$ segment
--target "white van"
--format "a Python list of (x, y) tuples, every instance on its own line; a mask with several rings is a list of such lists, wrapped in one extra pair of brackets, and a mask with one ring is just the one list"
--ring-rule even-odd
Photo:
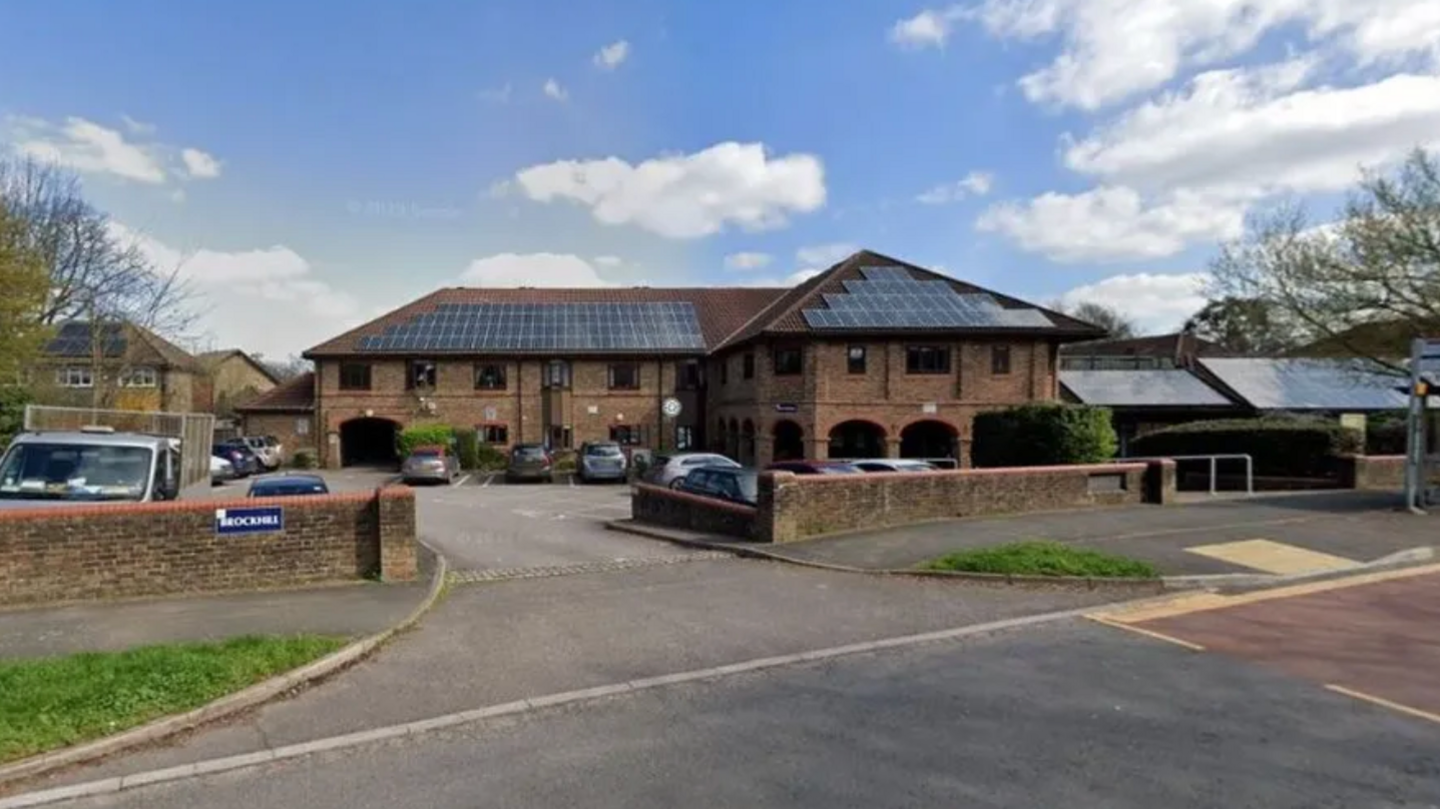
[(0, 462), (0, 509), (100, 502), (146, 502), (178, 499), (181, 487), (181, 455), (179, 439), (139, 434), (90, 429), (72, 432), (27, 432), (14, 437)]

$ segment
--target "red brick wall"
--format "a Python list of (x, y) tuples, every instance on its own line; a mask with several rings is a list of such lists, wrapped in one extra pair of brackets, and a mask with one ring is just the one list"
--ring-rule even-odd
[[(401, 486), (375, 492), (291, 498), (87, 506), (0, 512), (0, 604), (9, 604), (291, 587), (355, 579), (378, 572), (387, 580), (410, 580), (416, 576), (416, 548), (413, 492)], [(217, 535), (214, 529), (216, 509), (261, 505), (283, 505), (285, 528), (277, 532)]]
[(1339, 472), (1339, 484), (1341, 488), (1354, 489), (1387, 490), (1401, 491), (1404, 487), (1406, 458), (1402, 455), (1388, 456), (1343, 456), (1336, 459)]
[(755, 509), (647, 484), (641, 484), (634, 487), (632, 494), (632, 519), (641, 522), (713, 534), (732, 536), (745, 539), (751, 538), (755, 522)]
[[(314, 453), (316, 449), (314, 421), (314, 414), (305, 412), (283, 413), (257, 413), (242, 414), (241, 421), (243, 434), (260, 436), (273, 435), (281, 442), (286, 463), (292, 460), (297, 450), (304, 449)], [(301, 432), (300, 425), (303, 421), (306, 432)]]
[[(755, 534), (761, 541), (786, 542), (822, 534), (888, 527), (938, 519), (1139, 503), (1144, 499), (1147, 464), (1135, 464), (971, 470), (906, 474), (875, 474), (832, 476), (797, 476), (787, 472), (767, 473), (761, 475)], [(1091, 493), (1091, 479), (1122, 475), (1123, 490)]]

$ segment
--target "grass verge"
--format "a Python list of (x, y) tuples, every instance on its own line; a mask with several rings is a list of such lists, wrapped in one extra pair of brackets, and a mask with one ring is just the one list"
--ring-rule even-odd
[(148, 646), (115, 653), (84, 653), (61, 657), (0, 661), (0, 764), (123, 731), (164, 716), (189, 710), (340, 649), (348, 639), (328, 636), (301, 635), (284, 637), (242, 636), (215, 643), (191, 643)]
[(1013, 575), (1133, 578), (1156, 578), (1159, 574), (1153, 566), (1142, 561), (1096, 551), (1076, 548), (1050, 541), (1028, 541), (955, 552), (922, 564), (922, 569)]

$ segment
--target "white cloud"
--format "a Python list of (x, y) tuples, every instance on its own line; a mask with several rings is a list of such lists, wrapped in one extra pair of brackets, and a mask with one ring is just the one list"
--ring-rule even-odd
[(751, 232), (785, 226), (791, 213), (811, 213), (824, 205), (826, 197), (823, 166), (816, 156), (800, 153), (771, 158), (763, 144), (724, 142), (692, 154), (658, 157), (634, 165), (615, 157), (598, 160), (568, 160), (529, 167), (517, 173), (515, 181), (530, 199), (543, 203), (565, 200), (588, 207), (596, 220), (606, 225), (635, 225), (670, 238), (697, 238), (720, 232), (730, 223)]
[(221, 163), (211, 155), (203, 151), (192, 148), (187, 148), (182, 151), (182, 158), (187, 171), (192, 178), (201, 179), (210, 179), (218, 177), (221, 172)]
[(605, 255), (603, 256), (598, 256), (594, 258), (594, 263), (599, 266), (603, 267), (612, 268), (621, 266), (624, 262), (619, 256)]
[(10, 142), (19, 153), (43, 161), (57, 163), (79, 173), (110, 175), (124, 180), (153, 185), (162, 185), (177, 179), (207, 179), (219, 176), (220, 162), (206, 152), (193, 148), (180, 149), (151, 140), (141, 140), (155, 133), (155, 126), (122, 115), (122, 122), (132, 137), (121, 131), (78, 117), (69, 117), (62, 123), (54, 123), (38, 118), (12, 116), (6, 118), (0, 128), (0, 138)]
[(889, 32), (889, 37), (892, 42), (903, 47), (911, 48), (942, 47), (946, 44), (954, 23), (965, 16), (965, 10), (959, 6), (954, 6), (944, 9), (926, 9), (909, 18), (903, 19), (894, 23)]
[(959, 181), (938, 185), (917, 196), (916, 201), (923, 204), (938, 205), (960, 201), (971, 195), (982, 196), (988, 194), (993, 187), (994, 177), (988, 172), (972, 171)]
[(506, 104), (510, 101), (513, 88), (511, 83), (507, 82), (503, 86), (496, 88), (489, 88), (481, 90), (478, 95), (481, 100), (491, 103), (500, 104)]
[(769, 254), (757, 252), (740, 252), (725, 256), (724, 264), (728, 269), (741, 270), (752, 270), (761, 269), (769, 265), (773, 259)]
[(543, 86), (543, 91), (544, 95), (554, 100), (563, 102), (568, 99), (568, 92), (553, 78), (548, 78)]
[(1207, 303), (1203, 291), (1208, 274), (1197, 273), (1165, 274), (1140, 273), (1114, 276), (1073, 289), (1060, 296), (1060, 302), (1072, 306), (1087, 301), (1105, 305), (1121, 312), (1147, 332), (1164, 332), (1177, 330), (1187, 318), (1194, 314)]
[(462, 282), (469, 285), (492, 287), (600, 287), (613, 285), (603, 279), (591, 263), (576, 255), (543, 252), (526, 254), (505, 253), (474, 260), (460, 276)]
[(601, 48), (593, 57), (594, 64), (604, 70), (612, 70), (627, 60), (630, 50), (630, 44), (625, 40), (620, 40)]
[(826, 269), (859, 251), (860, 247), (849, 243), (830, 243), (828, 244), (814, 245), (803, 247), (797, 250), (796, 257), (797, 262), (804, 267)]
[[(1094, 109), (1161, 86), (1188, 70), (1216, 65), (1250, 51), (1264, 35), (1286, 25), (1300, 25), (1308, 42), (1364, 65), (1394, 63), (1408, 56), (1423, 55), (1440, 66), (1440, 5), (1431, 0), (1111, 0), (985, 0), (974, 12), (952, 9), (941, 13), (944, 20), (973, 16), (996, 38), (1026, 40), (1058, 37), (1062, 41), (1060, 52), (1048, 65), (1021, 78), (1019, 85), (1030, 100)], [(945, 39), (918, 25), (916, 30), (937, 45)]]
[[(159, 273), (177, 272), (202, 299), (202, 326), (218, 344), (278, 356), (296, 353), (354, 326), (361, 316), (361, 307), (355, 297), (316, 277), (312, 265), (295, 251), (283, 245), (236, 251), (207, 249), (183, 250), (114, 222), (110, 230), (122, 243), (134, 245)], [(234, 317), (236, 312), (263, 313), (263, 317)]]
[(1244, 206), (1235, 202), (1182, 191), (1157, 200), (1147, 200), (1131, 188), (1105, 186), (1077, 195), (1046, 193), (1025, 203), (1006, 202), (991, 207), (976, 221), (977, 230), (1005, 234), (1026, 251), (1041, 253), (1059, 262), (1074, 262), (1151, 259), (1178, 254), (1192, 241), (1235, 238), (1243, 231)]

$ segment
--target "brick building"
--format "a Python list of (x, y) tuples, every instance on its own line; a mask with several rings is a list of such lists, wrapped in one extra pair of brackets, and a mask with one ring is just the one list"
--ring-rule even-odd
[(711, 448), (756, 465), (787, 457), (909, 456), (963, 458), (973, 415), (984, 409), (1057, 397), (1056, 366), (1060, 344), (1104, 336), (1092, 325), (878, 254), (863, 250), (792, 289), (726, 288), (442, 289), (305, 352), (317, 367), (308, 403), (288, 391), (286, 416), (313, 407), (315, 434), (326, 466), (390, 460), (397, 428), (429, 421), (477, 427), (483, 441), (502, 447), (530, 441), (567, 449), (587, 440), (609, 440), (660, 450)]
[(126, 322), (101, 323), (97, 327), (86, 321), (71, 321), (59, 324), (32, 370), (30, 382), (38, 403), (57, 406), (90, 407), (138, 411), (190, 412), (206, 408), (202, 400), (207, 371), (192, 355), (148, 329)]

